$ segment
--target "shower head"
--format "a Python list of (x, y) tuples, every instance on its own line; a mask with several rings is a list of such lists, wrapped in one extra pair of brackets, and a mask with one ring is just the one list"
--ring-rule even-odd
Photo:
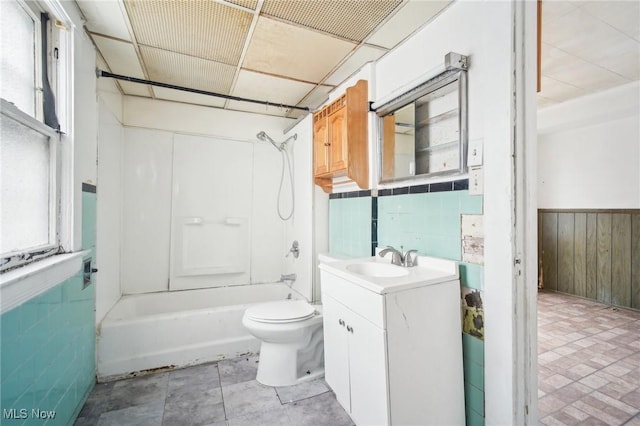
[(277, 149), (281, 152), (283, 148), (282, 145), (278, 146), (275, 141), (271, 138), (263, 131), (260, 131), (256, 136), (260, 141), (264, 141), (269, 142)]

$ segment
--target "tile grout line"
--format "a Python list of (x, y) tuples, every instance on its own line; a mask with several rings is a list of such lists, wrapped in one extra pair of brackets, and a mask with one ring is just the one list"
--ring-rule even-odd
[(171, 375), (170, 372), (167, 372), (167, 381), (165, 385), (165, 393), (163, 407), (162, 416), (161, 420), (160, 425), (164, 425), (164, 419), (166, 411), (166, 407), (168, 395), (169, 383), (171, 379)]

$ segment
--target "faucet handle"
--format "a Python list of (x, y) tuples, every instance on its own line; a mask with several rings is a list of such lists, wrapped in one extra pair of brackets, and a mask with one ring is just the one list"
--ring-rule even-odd
[(404, 266), (407, 267), (413, 267), (417, 265), (417, 255), (412, 257), (412, 253), (417, 253), (417, 250), (413, 249), (412, 250), (408, 250), (404, 255)]

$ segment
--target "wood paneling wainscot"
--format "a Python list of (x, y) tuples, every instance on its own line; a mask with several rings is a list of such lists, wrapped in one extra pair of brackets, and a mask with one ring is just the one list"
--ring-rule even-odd
[(543, 284), (546, 289), (588, 298), (616, 306), (640, 309), (640, 209), (626, 210), (549, 210), (539, 210), (539, 250), (538, 257), (543, 273)]

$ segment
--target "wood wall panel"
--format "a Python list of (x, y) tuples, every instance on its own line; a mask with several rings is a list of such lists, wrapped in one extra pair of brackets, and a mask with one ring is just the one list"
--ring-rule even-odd
[(597, 278), (597, 214), (593, 213), (588, 213), (587, 218), (586, 265), (586, 297), (595, 300), (597, 296), (596, 286)]
[(558, 218), (556, 213), (542, 213), (542, 262), (544, 274), (544, 287), (551, 290), (557, 290), (557, 220)]
[(540, 210), (538, 219), (539, 228), (539, 260), (544, 271), (544, 288), (584, 297), (619, 306), (640, 309), (640, 210), (598, 210), (560, 211)]
[(631, 307), (638, 309), (640, 309), (640, 214), (634, 214), (631, 219), (632, 225), (632, 234), (631, 241), (632, 239), (631, 256)]
[(558, 213), (558, 243), (557, 288), (559, 292), (574, 294), (574, 236), (575, 232), (574, 225), (574, 213)]
[(611, 303), (611, 225), (612, 219), (610, 214), (598, 214), (597, 221), (597, 276), (596, 299), (604, 303)]
[(587, 258), (587, 215), (584, 213), (576, 213), (574, 220), (574, 289), (573, 294), (583, 297), (586, 297), (587, 279), (586, 256)]
[(612, 270), (612, 277), (611, 304), (619, 306), (630, 306), (631, 302), (631, 214), (612, 214), (611, 246)]

